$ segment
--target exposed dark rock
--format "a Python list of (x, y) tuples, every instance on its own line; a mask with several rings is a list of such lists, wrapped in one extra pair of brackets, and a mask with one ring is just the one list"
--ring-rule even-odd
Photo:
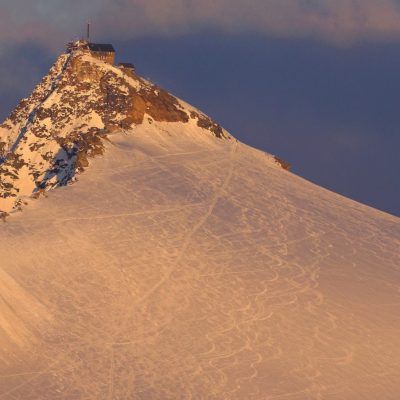
[(284, 160), (276, 156), (274, 156), (275, 161), (280, 165), (281, 165), (282, 168), (289, 171), (291, 168), (291, 164)]
[(192, 111), (190, 115), (192, 119), (197, 119), (197, 125), (202, 128), (208, 130), (214, 134), (217, 138), (226, 138), (230, 139), (230, 137), (225, 135), (222, 127), (208, 117), (203, 114), (200, 114), (194, 111)]

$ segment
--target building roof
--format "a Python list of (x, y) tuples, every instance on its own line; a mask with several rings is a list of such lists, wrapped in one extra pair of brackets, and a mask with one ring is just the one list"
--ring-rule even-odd
[(89, 43), (88, 46), (90, 51), (97, 52), (108, 52), (115, 53), (115, 50), (112, 44), (101, 44)]

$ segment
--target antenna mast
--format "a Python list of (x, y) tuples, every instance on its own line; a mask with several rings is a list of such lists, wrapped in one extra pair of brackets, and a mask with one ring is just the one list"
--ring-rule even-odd
[(90, 23), (88, 20), (87, 27), (87, 41), (90, 42)]

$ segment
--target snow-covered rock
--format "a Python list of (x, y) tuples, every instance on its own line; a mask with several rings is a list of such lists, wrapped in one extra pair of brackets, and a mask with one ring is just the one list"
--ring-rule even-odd
[(147, 120), (187, 123), (194, 119), (198, 126), (220, 138), (231, 138), (223, 129), (209, 118), (156, 86), (127, 70), (112, 66), (93, 57), (87, 52), (78, 47), (71, 52), (61, 55), (49, 73), (37, 87), (29, 98), (23, 100), (12, 114), (0, 127), (0, 212), (8, 212), (20, 208), (24, 198), (57, 187), (66, 185), (74, 180), (76, 174), (88, 166), (88, 158), (102, 154), (107, 135), (116, 131), (132, 129)]

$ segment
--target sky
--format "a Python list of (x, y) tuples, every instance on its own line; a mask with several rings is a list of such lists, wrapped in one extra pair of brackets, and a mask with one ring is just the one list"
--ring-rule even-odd
[(400, 153), (399, 117), (400, 93), (400, 1), (394, 0), (117, 0), (0, 0), (0, 119), (4, 118), (23, 96), (28, 94), (63, 50), (66, 42), (83, 35), (86, 20), (92, 21), (92, 40), (112, 42), (117, 50), (119, 61), (135, 62), (139, 72), (212, 116), (241, 141), (278, 155), (291, 163), (294, 172), (324, 187), (393, 214), (400, 215), (400, 180), (398, 176)]

